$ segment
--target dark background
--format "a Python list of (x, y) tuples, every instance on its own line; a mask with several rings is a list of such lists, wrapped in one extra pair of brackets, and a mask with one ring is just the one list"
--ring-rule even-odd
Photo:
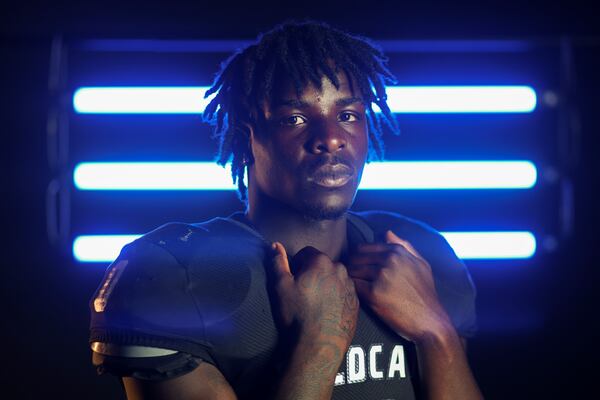
[(490, 399), (588, 397), (594, 382), (591, 365), (597, 363), (598, 275), (596, 225), (599, 221), (597, 208), (599, 171), (599, 129), (600, 15), (589, 6), (573, 2), (514, 4), (509, 2), (495, 3), (420, 2), (416, 4), (395, 2), (393, 6), (359, 2), (282, 5), (248, 3), (242, 6), (224, 2), (214, 5), (202, 2), (119, 2), (52, 2), (3, 4), (0, 13), (2, 84), (2, 233), (2, 371), (3, 387), (16, 390), (16, 398), (54, 397), (67, 398), (119, 398), (119, 386), (114, 379), (95, 376), (87, 344), (88, 301), (103, 273), (95, 269), (76, 268), (70, 258), (60, 255), (46, 240), (44, 192), (51, 177), (47, 166), (45, 126), (49, 101), (47, 88), (51, 37), (60, 32), (67, 38), (203, 38), (248, 39), (286, 18), (312, 17), (376, 39), (489, 39), (556, 38), (566, 36), (577, 39), (574, 53), (579, 109), (583, 133), (580, 157), (574, 171), (575, 193), (575, 233), (543, 267), (544, 271), (527, 274), (511, 289), (496, 293), (480, 292), (481, 302), (526, 300), (544, 312), (544, 322), (536, 327), (496, 335), (488, 333), (471, 340), (469, 352), (472, 366), (484, 393)]

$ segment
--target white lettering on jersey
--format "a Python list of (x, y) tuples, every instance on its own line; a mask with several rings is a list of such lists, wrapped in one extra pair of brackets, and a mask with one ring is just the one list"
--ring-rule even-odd
[(360, 346), (350, 346), (347, 355), (347, 384), (362, 382), (366, 380), (365, 355), (364, 349)]
[[(368, 355), (361, 345), (350, 346), (346, 354), (346, 371), (341, 371), (337, 373), (335, 377), (334, 386), (358, 383), (368, 380), (402, 379), (406, 377), (405, 353), (402, 345), (394, 345), (392, 351), (384, 352), (384, 344), (378, 343), (369, 346)], [(388, 360), (383, 360), (384, 357), (389, 359), (389, 364), (387, 377), (385, 373), (385, 366)]]
[(382, 344), (377, 344), (375, 345), (371, 345), (369, 351), (369, 375), (371, 379), (384, 379), (384, 372), (377, 369), (377, 355), (383, 351), (383, 347)]
[(405, 365), (405, 358), (404, 349), (402, 345), (395, 345), (393, 349), (392, 354), (390, 358), (390, 361), (388, 373), (388, 378), (393, 378), (398, 371), (401, 378), (406, 378)]

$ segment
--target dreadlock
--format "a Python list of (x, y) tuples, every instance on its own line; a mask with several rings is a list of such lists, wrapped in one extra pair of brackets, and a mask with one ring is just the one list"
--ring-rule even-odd
[[(386, 102), (385, 83), (396, 83), (396, 79), (386, 67), (387, 59), (383, 52), (366, 38), (348, 34), (321, 22), (310, 21), (306, 22), (288, 22), (277, 26), (270, 31), (260, 35), (255, 43), (235, 53), (222, 64), (211, 88), (206, 92), (205, 98), (217, 93), (204, 110), (203, 119), (215, 126), (214, 136), (220, 141), (216, 162), (224, 167), (230, 161), (233, 183), (237, 182), (239, 198), (247, 202), (247, 188), (243, 180), (246, 167), (244, 160), (251, 158), (248, 148), (249, 133), (245, 124), (259, 126), (263, 115), (261, 106), (265, 100), (271, 98), (278, 77), (284, 76), (292, 81), (298, 96), (310, 82), (321, 90), (321, 76), (325, 75), (338, 90), (340, 84), (336, 74), (340, 69), (355, 79), (366, 106), (366, 114), (369, 130), (369, 160), (383, 159), (384, 148), (382, 138), (382, 119), (394, 134), (399, 134), (398, 125)], [(372, 111), (373, 102), (381, 111), (381, 116)]]

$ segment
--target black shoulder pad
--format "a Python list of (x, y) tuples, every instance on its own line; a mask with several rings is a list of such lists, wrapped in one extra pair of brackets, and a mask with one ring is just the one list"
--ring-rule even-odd
[(191, 294), (187, 270), (166, 249), (149, 241), (143, 237), (123, 247), (119, 256), (109, 267), (101, 284), (90, 303), (91, 313), (91, 334), (90, 341), (125, 344), (133, 344), (168, 348), (193, 353), (193, 346), (209, 346), (205, 337), (203, 320)]

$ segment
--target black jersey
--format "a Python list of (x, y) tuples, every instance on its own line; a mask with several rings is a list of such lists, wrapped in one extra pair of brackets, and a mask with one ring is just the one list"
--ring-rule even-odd
[[(102, 356), (94, 362), (100, 367), (118, 375), (131, 375), (146, 379), (162, 379), (186, 372), (195, 367), (198, 359), (211, 363), (219, 369), (240, 398), (260, 398), (260, 393), (267, 391), (282, 361), (277, 356), (285, 352), (272, 312), (269, 280), (270, 244), (244, 220), (243, 214), (237, 213), (227, 218), (217, 218), (198, 224), (170, 223), (159, 227), (124, 247), (119, 256), (108, 268), (104, 279), (91, 301), (91, 327), (90, 342), (145, 346), (176, 350), (177, 354), (158, 358), (163, 365), (149, 374), (140, 373), (151, 360), (122, 358), (109, 362)], [(416, 353), (413, 345), (391, 330), (368, 309), (361, 307), (355, 335), (335, 380), (332, 399), (413, 399), (418, 388)], [(439, 298), (461, 337), (471, 337), (475, 332), (475, 290), (467, 270), (442, 235), (424, 223), (392, 213), (382, 212), (348, 213), (348, 241), (350, 246), (363, 242), (383, 241), (385, 231), (390, 229), (398, 236), (409, 241), (431, 266)]]

